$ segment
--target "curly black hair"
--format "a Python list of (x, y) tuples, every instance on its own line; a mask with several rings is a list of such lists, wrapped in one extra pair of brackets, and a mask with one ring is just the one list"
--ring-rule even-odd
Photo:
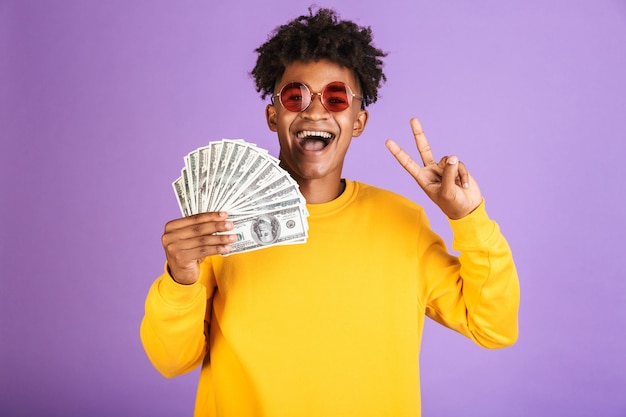
[(282, 75), (288, 65), (296, 61), (307, 62), (316, 62), (322, 59), (327, 59), (351, 70), (355, 73), (362, 89), (363, 105), (369, 105), (377, 101), (379, 88), (386, 79), (382, 70), (383, 64), (381, 58), (388, 54), (372, 46), (372, 33), (370, 27), (361, 27), (350, 21), (341, 20), (333, 9), (321, 8), (314, 14), (313, 7), (309, 7), (309, 15), (301, 16), (284, 25), (280, 26), (273, 31), (269, 40), (254, 51), (259, 54), (256, 64), (250, 75), (255, 79), (256, 89), (263, 99), (272, 95), (277, 81)]

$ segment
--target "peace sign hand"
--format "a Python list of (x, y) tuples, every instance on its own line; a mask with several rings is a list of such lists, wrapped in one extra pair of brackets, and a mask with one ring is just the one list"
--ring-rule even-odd
[(451, 219), (460, 219), (473, 211), (482, 201), (482, 195), (477, 184), (464, 165), (456, 156), (445, 156), (438, 163), (434, 160), (431, 149), (420, 123), (416, 117), (410, 121), (417, 147), (424, 165), (423, 167), (416, 162), (392, 140), (386, 140), (386, 146), (402, 166), (409, 172), (432, 201)]

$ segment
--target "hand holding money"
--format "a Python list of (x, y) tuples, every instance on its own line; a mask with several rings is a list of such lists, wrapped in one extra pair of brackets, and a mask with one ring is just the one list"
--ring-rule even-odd
[(227, 220), (227, 215), (224, 211), (217, 213), (204, 213), (171, 221), (166, 224), (164, 233), (162, 237), (162, 242), (166, 255), (167, 262), (170, 274), (175, 281), (182, 284), (192, 284), (198, 279), (199, 271), (199, 265), (206, 256), (228, 253), (231, 249), (230, 245), (237, 240), (236, 235), (230, 234), (224, 234), (233, 230), (233, 223)]
[[(266, 151), (242, 140), (223, 139), (193, 151), (184, 158), (185, 164), (180, 177), (172, 183), (181, 212), (186, 218), (201, 213), (227, 212), (231, 228), (227, 230), (218, 230), (215, 226), (202, 229), (215, 237), (224, 234), (232, 234), (237, 238), (226, 241), (204, 238), (214, 247), (208, 252), (218, 253), (223, 255), (260, 249), (277, 245), (302, 243), (306, 242), (308, 230), (306, 202), (299, 189), (298, 185), (285, 170), (280, 167), (277, 159), (273, 157)], [(224, 249), (224, 244), (228, 244), (228, 251)], [(184, 223), (181, 228), (187, 227), (189, 223)]]

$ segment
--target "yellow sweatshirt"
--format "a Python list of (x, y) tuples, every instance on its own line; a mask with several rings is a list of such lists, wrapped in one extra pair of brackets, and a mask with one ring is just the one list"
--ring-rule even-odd
[(491, 349), (513, 344), (516, 339), (519, 284), (511, 252), (496, 223), (487, 217), (483, 204), (467, 217), (450, 222), (454, 233), (453, 248), (461, 253), (458, 258), (448, 253), (442, 240), (431, 231), (422, 208), (397, 194), (349, 180), (342, 196), (328, 203), (309, 206), (309, 236), (306, 244), (278, 246), (246, 253), (206, 258), (199, 281), (190, 286), (178, 285), (166, 272), (154, 282), (147, 297), (145, 314), (141, 329), (141, 338), (151, 362), (165, 377), (174, 377), (202, 365), (197, 395), (195, 416), (260, 417), (296, 416), (300, 417), (393, 416), (420, 416), (419, 352), (425, 315)]

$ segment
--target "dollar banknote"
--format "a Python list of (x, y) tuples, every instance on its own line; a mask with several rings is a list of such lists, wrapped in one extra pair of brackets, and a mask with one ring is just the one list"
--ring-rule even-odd
[(205, 212), (226, 211), (236, 227), (230, 233), (237, 235), (238, 240), (233, 244), (231, 254), (255, 250), (277, 245), (305, 243), (308, 235), (308, 230), (306, 202), (300, 191), (298, 184), (268, 151), (242, 139), (223, 139), (199, 148), (184, 156), (184, 166), (179, 177), (172, 184), (181, 214), (185, 217)]
[(307, 225), (306, 218), (302, 210), (297, 206), (293, 206), (287, 208), (265, 212), (242, 218), (236, 217), (233, 219), (234, 229), (228, 233), (237, 235), (237, 241), (231, 245), (232, 250), (230, 254), (265, 248), (270, 246), (300, 243), (305, 243), (307, 236)]

